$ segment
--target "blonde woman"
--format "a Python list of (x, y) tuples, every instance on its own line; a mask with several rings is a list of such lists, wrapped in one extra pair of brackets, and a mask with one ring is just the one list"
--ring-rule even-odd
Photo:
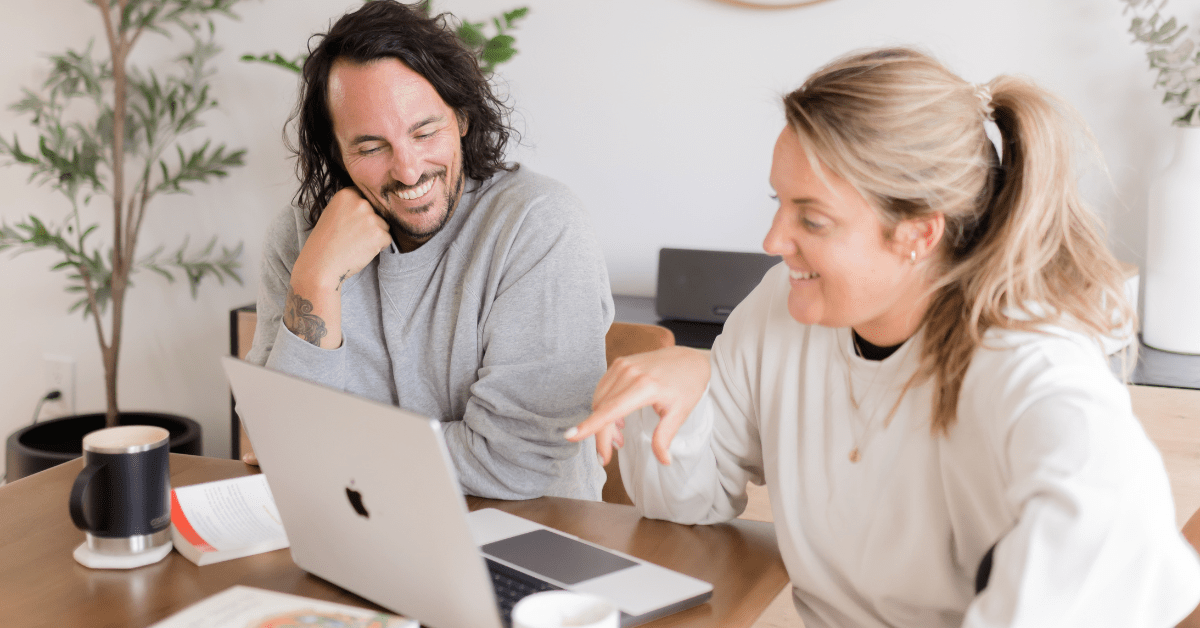
[[(626, 358), (615, 363), (596, 388), (593, 415), (568, 434), (575, 441), (596, 433), (598, 454), (607, 462), (611, 443), (624, 444), (620, 454), (624, 482), (643, 515), (687, 523), (711, 523), (737, 517), (746, 506), (746, 482), (767, 483), (780, 548), (791, 579), (795, 604), (807, 627), (1172, 626), (1200, 601), (1200, 561), (1174, 525), (1173, 503), (1161, 458), (1133, 416), (1126, 388), (1111, 372), (1101, 344), (1132, 321), (1116, 262), (1077, 191), (1071, 157), (1073, 118), (1054, 97), (1023, 79), (1001, 76), (982, 86), (967, 83), (921, 52), (889, 48), (837, 59), (784, 99), (787, 122), (775, 145), (770, 183), (780, 204), (763, 247), (783, 260), (732, 314), (709, 355), (681, 347)], [(999, 154), (984, 130), (992, 119), (999, 131)]]

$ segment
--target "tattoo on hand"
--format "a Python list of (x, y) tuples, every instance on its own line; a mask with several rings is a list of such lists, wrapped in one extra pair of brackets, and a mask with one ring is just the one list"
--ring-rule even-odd
[(313, 306), (312, 302), (296, 294), (289, 287), (283, 320), (286, 327), (298, 337), (314, 345), (319, 347), (321, 339), (327, 335), (327, 331), (325, 321), (319, 317), (312, 314)]

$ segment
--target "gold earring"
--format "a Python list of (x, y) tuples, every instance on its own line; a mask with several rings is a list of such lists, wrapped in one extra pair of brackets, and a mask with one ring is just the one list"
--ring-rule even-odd
[(911, 263), (915, 265), (917, 261), (917, 253), (915, 249), (910, 252), (910, 256), (909, 258)]

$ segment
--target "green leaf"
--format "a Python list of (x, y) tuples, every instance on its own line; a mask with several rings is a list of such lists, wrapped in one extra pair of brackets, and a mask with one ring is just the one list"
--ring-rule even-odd
[(517, 52), (511, 45), (516, 41), (513, 37), (505, 35), (498, 35), (487, 42), (483, 50), (480, 54), (480, 58), (489, 64), (494, 65), (505, 62), (512, 58)]
[(1176, 29), (1177, 24), (1177, 20), (1175, 17), (1171, 17), (1160, 27), (1156, 29), (1155, 36), (1160, 37), (1172, 32)]
[(476, 49), (486, 44), (488, 40), (482, 31), (483, 23), (473, 24), (464, 20), (457, 29), (456, 34), (460, 41), (469, 49)]
[(511, 28), (517, 20), (525, 17), (529, 11), (529, 7), (520, 7), (512, 11), (506, 12), (503, 15), (506, 25)]
[(151, 265), (147, 268), (152, 271), (157, 273), (162, 276), (170, 283), (174, 283), (175, 279), (174, 275), (167, 270), (157, 265)]
[(1200, 126), (1200, 106), (1192, 105), (1181, 115), (1174, 120), (1173, 124), (1177, 126), (1182, 126), (1186, 127), (1191, 126)]
[(218, 238), (213, 238), (196, 254), (188, 254), (189, 238), (185, 237), (183, 242), (173, 254), (163, 261), (157, 259), (162, 250), (161, 246), (142, 259), (138, 265), (143, 268), (153, 271), (173, 281), (173, 275), (166, 267), (173, 267), (180, 271), (187, 277), (190, 290), (194, 297), (203, 278), (212, 275), (222, 286), (227, 277), (242, 284), (241, 276), (236, 272), (240, 267), (239, 259), (243, 249), (242, 242), (233, 248), (222, 246), (220, 255), (213, 254)]
[(72, 99), (78, 97), (85, 97), (94, 102), (99, 102), (104, 96), (103, 84), (111, 79), (111, 72), (107, 61), (96, 62), (92, 56), (92, 41), (83, 53), (79, 53), (69, 49), (64, 55), (50, 55), (52, 70), (42, 86), (50, 90), (49, 102), (55, 102), (61, 99)]
[(510, 48), (515, 43), (515, 39), (513, 36), (505, 35), (498, 35), (492, 38), (488, 42), (488, 47), (497, 47)]
[(53, 168), (61, 172), (68, 173), (72, 170), (71, 162), (61, 156), (50, 147), (47, 142), (44, 135), (39, 140), (39, 149), (41, 154), (50, 164)]
[(32, 114), (36, 117), (48, 107), (48, 103), (39, 96), (27, 90), (23, 90), (25, 96), (14, 104), (9, 106), (10, 110), (20, 113), (28, 113)]
[(18, 138), (14, 135), (13, 144), (11, 148), (10, 153), (17, 162), (32, 165), (40, 165), (41, 161), (33, 157), (28, 155), (21, 150)]
[(302, 67), (307, 57), (306, 55), (299, 55), (292, 59), (287, 59), (277, 52), (266, 53), (256, 56), (252, 54), (243, 54), (239, 59), (244, 62), (253, 62), (264, 63), (277, 66), (296, 74), (302, 73)]

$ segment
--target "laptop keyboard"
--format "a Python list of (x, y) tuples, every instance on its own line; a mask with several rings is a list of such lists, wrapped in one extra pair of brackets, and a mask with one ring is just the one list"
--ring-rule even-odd
[(504, 625), (508, 627), (512, 625), (511, 619), (512, 609), (520, 599), (537, 592), (555, 590), (560, 590), (561, 588), (516, 570), (485, 557), (492, 580)]

